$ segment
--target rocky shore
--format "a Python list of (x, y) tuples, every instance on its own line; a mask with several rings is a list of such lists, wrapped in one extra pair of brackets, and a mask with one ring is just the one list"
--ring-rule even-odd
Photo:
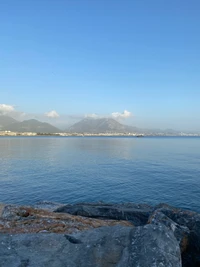
[(155, 267), (177, 267), (181, 266), (185, 267), (200, 266), (200, 214), (195, 212), (172, 207), (166, 204), (160, 204), (156, 206), (151, 206), (144, 204), (125, 203), (121, 204), (93, 203), (84, 203), (69, 205), (47, 202), (42, 202), (32, 206), (0, 205), (0, 266), (5, 267), (65, 267)]

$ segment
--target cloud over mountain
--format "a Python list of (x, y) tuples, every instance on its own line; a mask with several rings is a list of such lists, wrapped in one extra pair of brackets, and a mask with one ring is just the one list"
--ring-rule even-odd
[(114, 112), (110, 115), (113, 115), (111, 116), (117, 119), (124, 119), (128, 118), (132, 116), (132, 113), (126, 110), (123, 110), (125, 111), (121, 113), (119, 112)]
[(1, 104), (0, 105), (0, 114), (1, 114), (5, 115), (15, 111), (15, 109), (13, 105)]
[(76, 114), (78, 113), (72, 114), (60, 114), (55, 110), (49, 110), (48, 112), (44, 112), (44, 111), (40, 113), (28, 112), (23, 112), (23, 110), (19, 110), (20, 107), (15, 105), (5, 104), (0, 104), (0, 115), (9, 116), (16, 120), (21, 122), (25, 120), (35, 119), (43, 122), (52, 123), (57, 127), (62, 129), (66, 129), (68, 127), (85, 118), (91, 118), (95, 120), (96, 119), (111, 118), (117, 120), (119, 123), (123, 120), (132, 116), (131, 112), (124, 110), (124, 112), (102, 113), (101, 114), (97, 113), (92, 113), (80, 114), (82, 113)]
[(59, 115), (55, 110), (51, 110), (53, 111), (47, 112), (46, 111), (45, 116), (51, 118), (58, 118), (59, 116)]
[(119, 112), (114, 112), (110, 114), (108, 114), (100, 115), (95, 113), (87, 114), (86, 113), (85, 118), (92, 118), (96, 119), (101, 118), (111, 118), (109, 117), (116, 119), (125, 119), (133, 116), (132, 113), (126, 110), (123, 110), (125, 111), (121, 113)]
[(98, 114), (94, 113), (90, 114), (86, 114), (85, 117), (86, 118), (99, 118), (100, 116)]

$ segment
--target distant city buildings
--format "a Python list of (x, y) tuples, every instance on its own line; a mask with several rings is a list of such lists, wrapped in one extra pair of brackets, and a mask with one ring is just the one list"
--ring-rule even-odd
[(91, 136), (132, 136), (136, 137), (153, 136), (200, 136), (200, 134), (198, 133), (187, 133), (181, 132), (177, 134), (158, 133), (147, 133), (149, 134), (141, 133), (116, 133), (118, 132), (110, 133), (75, 133), (77, 132), (71, 133), (67, 132), (57, 133), (45, 133), (27, 132), (22, 132), (4, 131), (0, 131), (0, 136), (59, 136), (63, 137), (68, 136)]

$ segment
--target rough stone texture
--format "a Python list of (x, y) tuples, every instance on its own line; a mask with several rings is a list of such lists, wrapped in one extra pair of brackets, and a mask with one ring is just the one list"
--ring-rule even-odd
[(119, 224), (126, 226), (133, 226), (132, 223), (124, 221), (106, 220), (102, 220), (91, 218), (87, 218), (79, 216), (75, 216), (68, 214), (56, 213), (45, 210), (32, 208), (33, 207), (22, 206), (8, 205), (4, 207), (0, 220), (0, 233), (37, 233), (42, 232), (65, 233), (71, 233), (99, 227), (104, 226), (111, 226)]
[(63, 266), (72, 267), (111, 267), (116, 266), (121, 257), (123, 250), (129, 243), (130, 227), (103, 227), (101, 228), (81, 233), (77, 235), (40, 234), (26, 234), (9, 236), (11, 235), (0, 235), (0, 266), (13, 267), (25, 266), (36, 267), (44, 266), (53, 267), (65, 267)]
[(149, 225), (135, 228), (119, 226), (103, 227), (71, 235), (51, 234), (23, 234), (12, 235), (4, 234), (0, 235), (0, 266), (13, 267), (25, 266), (34, 267), (42, 267), (46, 266), (51, 267), (121, 267), (159, 267), (163, 266), (168, 267), (181, 267), (180, 256), (180, 250), (177, 242), (172, 232), (167, 229), (164, 225)]
[(188, 227), (189, 229), (193, 229), (197, 221), (200, 221), (200, 214), (197, 213), (189, 210), (185, 210), (173, 207), (166, 204), (160, 204), (155, 207), (155, 210), (158, 210), (165, 214), (168, 217), (178, 224), (181, 225)]
[(136, 228), (132, 230), (131, 241), (129, 247), (124, 250), (124, 254), (120, 263), (117, 267), (125, 267), (123, 266), (130, 267), (134, 266), (137, 267), (154, 267), (152, 266), (159, 267), (178, 267), (182, 266), (181, 263), (181, 257), (179, 245), (175, 237), (174, 236), (172, 231), (168, 231), (170, 230), (162, 224), (158, 224), (156, 225), (147, 225)]
[(55, 210), (55, 212), (69, 213), (69, 214), (82, 216), (94, 218), (104, 219), (125, 220), (130, 221), (136, 226), (138, 226), (146, 224), (148, 220), (148, 218), (153, 209), (151, 206), (144, 204), (135, 204), (131, 203), (121, 204), (114, 204), (96, 203), (92, 204), (86, 203), (87, 204), (81, 203), (80, 204), (70, 205), (66, 205)]
[(181, 250), (182, 253), (187, 250), (187, 249), (189, 242), (189, 234), (190, 232), (188, 228), (184, 226), (179, 225), (172, 220), (161, 212), (157, 210), (150, 216), (148, 223), (152, 224), (156, 224), (156, 225), (161, 223), (163, 224), (170, 230), (174, 233), (174, 235), (179, 243)]
[(170, 206), (166, 204), (160, 204), (154, 208), (163, 213), (180, 226), (186, 227), (190, 230), (187, 239), (187, 244), (184, 249), (182, 254), (182, 258), (183, 266), (186, 267), (199, 267), (200, 265), (200, 214), (197, 213), (192, 211), (186, 210), (184, 210)]

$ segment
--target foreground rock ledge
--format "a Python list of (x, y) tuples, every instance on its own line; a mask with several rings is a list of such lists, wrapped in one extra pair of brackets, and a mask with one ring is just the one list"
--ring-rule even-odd
[(200, 266), (200, 215), (194, 212), (175, 208), (165, 204), (161, 204), (154, 207), (144, 204), (127, 203), (123, 204), (89, 203), (83, 203), (72, 205), (64, 205), (56, 203), (46, 202), (41, 202), (34, 206), (0, 205), (0, 266), (11, 267), (36, 267), (40, 266), (57, 267), (63, 266), (72, 267), (129, 267), (133, 266), (142, 267), (156, 267), (167, 266), (171, 267), (188, 266)]

